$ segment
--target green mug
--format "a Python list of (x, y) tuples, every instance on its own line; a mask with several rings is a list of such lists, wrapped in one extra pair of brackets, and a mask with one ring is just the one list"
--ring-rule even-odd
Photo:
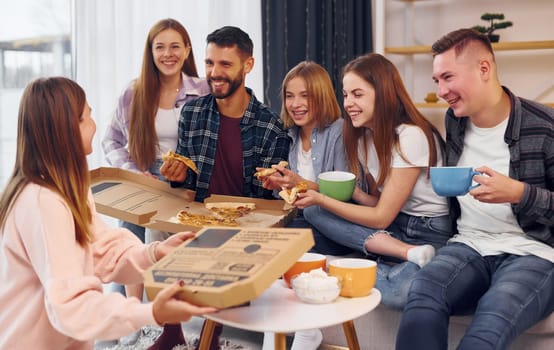
[(319, 192), (337, 200), (344, 201), (350, 201), (356, 185), (356, 176), (350, 172), (340, 171), (330, 171), (319, 174), (318, 178)]

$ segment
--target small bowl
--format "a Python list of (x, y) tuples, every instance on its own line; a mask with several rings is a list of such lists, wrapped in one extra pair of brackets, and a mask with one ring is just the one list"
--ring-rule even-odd
[(304, 280), (303, 281), (298, 277), (302, 275), (297, 275), (291, 280), (293, 289), (297, 297), (304, 303), (317, 304), (321, 304), (330, 303), (336, 300), (340, 293), (341, 287), (339, 280), (333, 276), (329, 276), (329, 281), (323, 282), (319, 279)]

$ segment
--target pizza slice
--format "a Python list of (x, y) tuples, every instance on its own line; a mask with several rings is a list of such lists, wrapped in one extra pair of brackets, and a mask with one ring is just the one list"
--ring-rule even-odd
[(248, 214), (252, 211), (256, 209), (255, 203), (231, 202), (212, 202), (205, 204), (206, 209), (210, 210), (214, 216), (220, 219), (225, 220), (230, 219), (235, 220)]
[(161, 156), (163, 161), (175, 160), (179, 161), (183, 163), (189, 168), (197, 174), (199, 173), (198, 169), (195, 164), (194, 161), (187, 157), (178, 154), (171, 150), (167, 150), (169, 151)]
[[(254, 173), (254, 176), (258, 178), (271, 175), (278, 171), (277, 170), (271, 167), (269, 168), (264, 168), (261, 170)], [(282, 167), (286, 167), (288, 166), (288, 162), (286, 161), (281, 161), (276, 165), (278, 165)]]
[(297, 198), (299, 193), (308, 191), (308, 183), (304, 181), (299, 183), (295, 186), (289, 189), (283, 189), (283, 190), (279, 192), (280, 197), (282, 197), (287, 203), (292, 204), (295, 202)]
[(186, 210), (182, 210), (177, 213), (177, 218), (181, 224), (189, 226), (203, 227), (204, 226), (223, 226), (236, 227), (240, 225), (233, 219), (226, 219), (218, 218), (214, 216), (210, 215), (196, 214), (190, 213)]

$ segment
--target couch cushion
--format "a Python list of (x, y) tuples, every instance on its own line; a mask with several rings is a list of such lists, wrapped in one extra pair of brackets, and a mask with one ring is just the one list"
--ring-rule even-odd
[(551, 314), (545, 319), (536, 324), (528, 330), (526, 331), (527, 333), (538, 334), (554, 334), (554, 313)]
[[(536, 334), (550, 334), (554, 335), (554, 312), (550, 316), (544, 319), (528, 329), (525, 333)], [(452, 316), (450, 320), (451, 323), (461, 324), (466, 326), (470, 324), (471, 320), (471, 316)]]
[[(379, 305), (376, 309), (359, 318), (354, 321), (356, 331), (361, 348), (365, 350), (371, 350), (394, 349), (396, 335), (400, 321), (401, 312)], [(549, 350), (554, 349), (554, 330), (553, 326), (554, 318), (554, 313), (546, 319), (537, 324), (526, 332), (518, 337), (510, 346), (509, 350)], [(471, 316), (452, 316), (449, 328), (448, 348), (452, 349), (456, 348), (464, 334), (471, 320)], [(323, 343), (341, 346), (346, 346), (346, 341), (343, 329), (341, 325), (323, 328)]]

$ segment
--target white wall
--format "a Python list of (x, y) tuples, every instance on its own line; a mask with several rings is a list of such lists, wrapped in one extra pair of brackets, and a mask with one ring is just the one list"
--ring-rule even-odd
[(99, 1), (75, 0), (76, 30), (76, 80), (86, 91), (88, 101), (92, 108), (97, 130), (93, 145), (93, 153), (87, 158), (91, 169), (107, 164), (101, 146), (101, 140), (110, 121), (118, 98), (127, 84), (139, 74), (142, 61), (142, 55), (148, 31), (154, 23), (161, 19), (170, 17), (178, 20), (185, 26), (190, 35), (196, 63), (200, 76), (205, 76), (204, 60), (207, 35), (214, 30), (225, 25), (238, 26), (249, 34), (254, 44), (254, 53), (255, 63), (253, 71), (246, 77), (246, 85), (252, 88), (257, 98), (263, 101), (263, 54), (261, 24), (261, 1), (247, 0), (105, 0)]
[[(523, 41), (554, 40), (554, 0), (434, 0), (406, 2), (402, 1), (385, 0), (385, 46), (430, 45), (444, 34), (460, 28), (486, 24), (479, 18), (484, 12), (504, 13), (505, 19), (513, 22), (514, 26), (496, 31), (501, 36), (500, 41)], [(505, 51), (497, 51), (496, 55), (501, 83), (518, 95), (543, 102), (554, 102), (554, 48), (549, 50)], [(432, 67), (431, 55), (420, 54), (412, 57), (408, 56), (388, 54), (387, 57), (395, 63), (404, 76), (405, 82), (415, 101), (421, 102), (427, 92), (435, 91), (435, 84), (431, 81)], [(424, 113), (431, 118), (442, 118), (444, 109), (424, 109)], [(413, 80), (410, 79), (410, 65), (413, 60)], [(409, 20), (411, 13), (413, 20), (411, 30)]]

